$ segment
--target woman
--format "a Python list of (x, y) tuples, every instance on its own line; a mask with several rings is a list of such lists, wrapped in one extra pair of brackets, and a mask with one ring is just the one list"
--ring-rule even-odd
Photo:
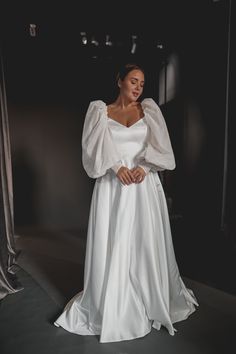
[(165, 121), (157, 104), (150, 98), (138, 101), (143, 91), (144, 83), (144, 72), (138, 65), (127, 64), (119, 73), (117, 83), (119, 87), (119, 94), (115, 102), (107, 106), (103, 101), (99, 100), (90, 103), (85, 119), (82, 138), (82, 159), (84, 168), (90, 178), (96, 178), (91, 203), (88, 227), (84, 277), (84, 289), (72, 298), (54, 324), (74, 333), (84, 335), (100, 335), (100, 342), (112, 342), (132, 339), (144, 336), (150, 332), (152, 327), (159, 330), (163, 324), (171, 336), (176, 332), (173, 323), (183, 320), (196, 310), (195, 306), (199, 306), (192, 290), (186, 288), (181, 278), (175, 257), (168, 214), (164, 192), (157, 171), (175, 169), (175, 160)]

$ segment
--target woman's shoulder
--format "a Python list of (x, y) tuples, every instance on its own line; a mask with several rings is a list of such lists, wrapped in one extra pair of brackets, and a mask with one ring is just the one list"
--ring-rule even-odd
[(141, 103), (142, 107), (145, 108), (155, 109), (159, 109), (159, 107), (157, 103), (155, 102), (153, 98), (146, 98), (142, 100)]
[(159, 106), (154, 100), (155, 99), (149, 98), (145, 98), (142, 102), (142, 107), (145, 115), (150, 117), (155, 121), (163, 121), (164, 118), (161, 110)]
[(92, 108), (96, 108), (101, 109), (99, 108), (104, 109), (106, 107), (106, 103), (102, 100), (92, 100), (94, 101), (90, 101), (89, 106), (90, 110)]

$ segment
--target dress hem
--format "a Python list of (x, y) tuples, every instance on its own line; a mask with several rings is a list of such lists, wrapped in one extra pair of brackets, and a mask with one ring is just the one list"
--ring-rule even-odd
[[(173, 327), (173, 332), (172, 332), (163, 324), (159, 323), (158, 327), (154, 327), (154, 319), (149, 321), (153, 322), (147, 330), (143, 333), (138, 335), (127, 338), (112, 339), (106, 340), (99, 340), (100, 343), (106, 343), (115, 342), (126, 341), (135, 339), (143, 337), (150, 333), (153, 327), (156, 331), (160, 331), (162, 326), (163, 327), (168, 331), (169, 335), (174, 336), (176, 331), (177, 333), (178, 331), (177, 329)], [(75, 332), (75, 331), (70, 330), (56, 321), (55, 320), (54, 324), (56, 327), (60, 327), (69, 332), (79, 335), (96, 335), (101, 336), (101, 332), (91, 328), (85, 328), (85, 326), (82, 326), (80, 331)], [(194, 307), (188, 311), (185, 315), (186, 316), (171, 321), (172, 324), (186, 320), (190, 315), (196, 311), (196, 307)], [(199, 307), (199, 304), (195, 305)]]

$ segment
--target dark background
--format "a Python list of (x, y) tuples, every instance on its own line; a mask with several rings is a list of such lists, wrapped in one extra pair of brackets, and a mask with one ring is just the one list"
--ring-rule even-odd
[[(233, 120), (233, 79), (234, 7), (231, 8), (231, 40), (229, 49), (229, 17), (230, 1), (157, 1), (153, 4), (124, 3), (120, 2), (79, 4), (74, 2), (53, 3), (33, 2), (9, 2), (1, 7), (1, 44), (5, 72), (12, 151), (15, 228), (18, 233), (37, 230), (69, 230), (85, 238), (91, 196), (94, 180), (88, 178), (81, 164), (81, 136), (85, 112), (90, 100), (101, 99), (109, 104), (116, 96), (115, 77), (120, 64), (130, 61), (140, 63), (146, 71), (146, 81), (144, 97), (153, 97), (158, 104), (160, 96), (159, 77), (173, 54), (178, 57), (178, 88), (172, 99), (160, 105), (167, 122), (178, 167), (173, 171), (164, 173), (162, 177), (169, 205), (174, 244), (177, 258), (182, 274), (229, 292), (236, 294), (235, 274), (236, 254), (235, 220), (234, 213), (235, 189), (234, 156), (235, 146), (235, 124)], [(137, 35), (137, 53), (131, 55), (132, 35)], [(89, 45), (83, 46), (80, 31), (86, 31)], [(106, 33), (110, 35), (113, 44), (112, 48), (104, 46)], [(32, 23), (36, 24), (36, 37), (31, 37), (28, 26)], [(99, 42), (98, 48), (90, 43), (93, 37)], [(231, 72), (227, 83), (227, 67)], [(228, 138), (224, 133), (228, 123)], [(225, 155), (225, 147), (229, 148)]]

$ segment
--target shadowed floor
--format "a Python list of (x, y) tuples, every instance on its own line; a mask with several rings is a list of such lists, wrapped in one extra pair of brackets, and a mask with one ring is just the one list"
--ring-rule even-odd
[(172, 337), (163, 326), (159, 332), (154, 329), (144, 337), (133, 340), (114, 343), (99, 343), (99, 336), (81, 336), (70, 333), (53, 325), (53, 321), (61, 312), (65, 304), (73, 295), (81, 290), (83, 285), (83, 268), (85, 245), (85, 238), (79, 238), (71, 233), (60, 233), (54, 235), (42, 233), (32, 235), (16, 236), (16, 244), (19, 251), (18, 259), (19, 269), (17, 276), (25, 289), (15, 294), (9, 295), (0, 302), (0, 354), (75, 354), (80, 353), (97, 354), (101, 353), (118, 354), (146, 353), (177, 354), (219, 354), (231, 353), (233, 349), (236, 315), (236, 297), (187, 278), (182, 277), (186, 285), (194, 291), (200, 305), (195, 312), (186, 320), (176, 323), (175, 328), (179, 331)]

